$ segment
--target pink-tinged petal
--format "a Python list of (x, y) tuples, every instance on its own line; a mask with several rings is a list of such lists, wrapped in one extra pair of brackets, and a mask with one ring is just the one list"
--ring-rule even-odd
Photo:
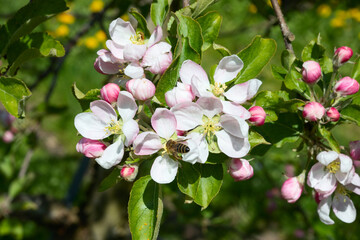
[(142, 78), (144, 75), (144, 70), (137, 62), (133, 62), (129, 64), (124, 70), (125, 75), (130, 77), (134, 79)]
[(106, 169), (108, 169), (120, 163), (123, 157), (124, 153), (124, 146), (122, 141), (120, 140), (122, 139), (119, 139), (107, 147), (104, 151), (101, 157), (95, 159), (96, 162), (102, 167)]
[(150, 37), (148, 41), (147, 46), (150, 47), (154, 45), (155, 44), (160, 41), (163, 35), (162, 29), (161, 26), (156, 26), (156, 27)]
[[(354, 164), (355, 164), (355, 160), (360, 160), (360, 141), (353, 141), (349, 143), (350, 151), (350, 155), (353, 160), (354, 160)], [(358, 164), (359, 165), (360, 167), (360, 164)], [(358, 161), (357, 163), (359, 163)], [(357, 167), (356, 165), (355, 167)]]
[(131, 62), (140, 60), (144, 55), (146, 51), (146, 45), (129, 44), (125, 46), (124, 51), (124, 59), (127, 61), (131, 61)]
[(333, 190), (333, 189), (337, 182), (336, 179), (335, 175), (333, 173), (327, 172), (323, 177), (317, 184), (314, 188), (316, 190), (322, 193), (327, 193)]
[(142, 61), (142, 66), (147, 68), (145, 69), (147, 70), (154, 74), (163, 74), (165, 71), (170, 65), (172, 61), (171, 45), (165, 42), (161, 42), (159, 43), (154, 45), (148, 49), (147, 50), (144, 55)]
[(349, 171), (350, 171), (353, 166), (353, 162), (351, 158), (348, 156), (344, 154), (339, 154), (340, 166), (340, 171), (344, 173), (348, 172)]
[(327, 173), (323, 164), (318, 162), (319, 163), (314, 164), (310, 170), (308, 174), (307, 181), (308, 186), (309, 186), (313, 188), (318, 184), (325, 175)]
[(214, 115), (221, 113), (223, 109), (221, 101), (218, 98), (214, 97), (203, 97), (199, 98), (197, 102), (196, 102), (202, 109), (203, 114), (209, 118), (213, 118)]
[(221, 102), (223, 106), (223, 113), (232, 115), (237, 116), (245, 120), (249, 119), (251, 116), (250, 112), (247, 109), (240, 105), (236, 103), (228, 101), (221, 101)]
[(352, 168), (347, 172), (345, 172), (337, 171), (335, 174), (336, 179), (343, 185), (345, 185), (351, 183), (355, 173), (355, 169), (352, 165)]
[(152, 126), (158, 135), (163, 138), (168, 139), (174, 134), (177, 128), (177, 121), (175, 115), (170, 110), (163, 108), (157, 108), (154, 113), (151, 119), (151, 122)]
[(193, 92), (195, 96), (200, 97), (210, 97), (215, 96), (209, 91), (208, 91), (210, 88), (210, 83), (208, 82), (202, 82), (198, 77), (194, 75), (192, 78), (191, 83), (192, 92)]
[(203, 116), (201, 107), (197, 104), (192, 102), (184, 102), (179, 104), (178, 104), (171, 108), (171, 112), (174, 114), (176, 119), (177, 125), (176, 129), (179, 130), (187, 131), (192, 129), (202, 124), (202, 118)]
[(217, 142), (220, 150), (229, 157), (236, 158), (245, 157), (243, 156), (247, 155), (250, 150), (250, 144), (247, 138), (238, 138), (230, 134), (223, 130), (220, 131), (215, 133), (217, 137)]
[(193, 76), (195, 76), (200, 80), (198, 81), (202, 83), (205, 85), (209, 85), (209, 82), (208, 77), (204, 69), (198, 64), (190, 60), (185, 60), (187, 61), (184, 61), (179, 72), (181, 81), (186, 84), (191, 85), (192, 80)]
[(166, 184), (172, 182), (175, 178), (177, 173), (178, 167), (178, 162), (177, 162), (173, 160), (166, 154), (165, 155), (157, 157), (154, 162), (151, 168), (150, 173), (151, 176), (154, 181), (160, 184)]
[(131, 145), (138, 134), (139, 132), (139, 128), (138, 124), (135, 120), (131, 119), (127, 120), (129, 121), (124, 122), (122, 129), (123, 132), (126, 138), (125, 141), (125, 146), (127, 146)]
[(332, 206), (334, 213), (337, 217), (337, 218), (346, 223), (351, 223), (355, 221), (356, 217), (356, 210), (354, 205), (351, 199), (347, 196), (339, 193), (335, 193), (335, 195), (333, 199)]
[(358, 174), (356, 172), (353, 176), (352, 180), (351, 178), (351, 183), (346, 185), (345, 184), (346, 189), (351, 190), (349, 191), (356, 193), (354, 194), (360, 195), (360, 178)]
[(351, 181), (351, 184), (356, 185), (354, 186), (360, 187), (360, 176), (356, 173), (355, 172)]
[(330, 225), (334, 224), (334, 222), (330, 217), (330, 210), (331, 204), (332, 202), (330, 197), (329, 197), (322, 200), (321, 201), (318, 206), (317, 210), (320, 220), (325, 224)]
[(321, 200), (330, 196), (331, 196), (336, 189), (337, 188), (337, 184), (335, 184), (333, 188), (330, 190), (326, 192), (324, 192), (317, 190), (317, 191), (319, 194), (319, 199)]
[(220, 119), (220, 124), (224, 129), (226, 132), (236, 137), (241, 138), (247, 138), (248, 136), (249, 126), (246, 122), (246, 121), (236, 116), (225, 114), (226, 115), (222, 115)]
[(249, 100), (255, 96), (258, 90), (262, 83), (260, 80), (256, 79), (252, 79), (248, 81), (240, 84), (235, 85), (227, 91), (224, 94), (225, 97), (230, 100), (236, 103), (240, 104), (245, 102)]
[(86, 113), (81, 113), (77, 115), (76, 116), (74, 122), (75, 127), (77, 130), (83, 137), (88, 138), (94, 140), (98, 140), (103, 139), (111, 135), (111, 133), (106, 132), (106, 128), (108, 124), (102, 121), (96, 117), (93, 113), (85, 112)]
[(318, 154), (316, 158), (319, 162), (326, 166), (337, 159), (339, 156), (339, 154), (334, 151), (323, 151)]
[(137, 135), (137, 136), (133, 142), (134, 152), (137, 155), (150, 155), (157, 152), (159, 150), (163, 147), (161, 143), (161, 141), (159, 137), (156, 133), (150, 132), (144, 132)]
[(188, 102), (192, 102), (195, 98), (195, 96), (192, 92), (191, 90), (191, 86), (180, 82), (178, 82), (176, 87), (175, 87), (171, 90), (165, 93), (165, 99), (167, 104), (170, 108), (180, 103)]
[(117, 115), (113, 107), (107, 102), (103, 100), (97, 100), (90, 103), (90, 109), (97, 118), (105, 123), (110, 123), (114, 121), (117, 121)]
[(235, 55), (230, 55), (232, 56), (227, 56), (222, 59), (221, 60), (215, 71), (214, 77), (214, 81), (217, 82), (221, 83), (225, 83), (235, 78), (239, 72), (240, 72), (244, 65), (243, 61), (237, 56)]
[(117, 102), (117, 106), (119, 114), (124, 122), (129, 121), (127, 120), (133, 119), (137, 111), (137, 106), (132, 94), (126, 91), (121, 91), (119, 94)]
[(111, 40), (107, 40), (106, 43), (107, 48), (109, 49), (113, 56), (120, 60), (120, 61), (124, 61), (124, 46), (121, 46), (117, 44), (113, 41)]
[(131, 43), (130, 38), (136, 34), (135, 30), (133, 28), (130, 23), (125, 21), (120, 18), (116, 18), (118, 19), (112, 21), (110, 24), (109, 29), (109, 33), (112, 40), (118, 44), (124, 46), (129, 43)]

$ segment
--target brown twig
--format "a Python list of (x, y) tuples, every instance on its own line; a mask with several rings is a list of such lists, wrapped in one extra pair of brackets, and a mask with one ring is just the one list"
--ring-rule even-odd
[(272, 5), (275, 12), (280, 25), (286, 49), (290, 50), (289, 51), (293, 52), (293, 48), (291, 42), (295, 40), (295, 35), (292, 33), (290, 31), (286, 23), (282, 12), (277, 0), (271, 0)]

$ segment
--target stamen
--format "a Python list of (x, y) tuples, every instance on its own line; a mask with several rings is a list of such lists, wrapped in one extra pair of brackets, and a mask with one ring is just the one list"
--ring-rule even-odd
[(225, 91), (227, 87), (226, 85), (218, 82), (215, 82), (215, 84), (210, 86), (211, 90), (214, 95), (218, 97), (222, 95)]
[(334, 174), (335, 173), (340, 169), (340, 161), (338, 160), (336, 160), (332, 162), (325, 167), (330, 171), (328, 172), (330, 172)]
[(209, 133), (214, 133), (222, 129), (221, 128), (221, 127), (216, 125), (218, 124), (218, 120), (212, 119), (206, 119), (204, 122), (203, 126), (204, 130), (204, 135), (208, 134)]
[[(344, 186), (339, 184), (336, 189), (336, 192), (342, 195), (349, 197), (349, 192)], [(346, 198), (344, 198), (344, 203), (346, 202)]]
[(117, 121), (112, 120), (110, 124), (109, 125), (105, 127), (105, 132), (108, 134), (120, 134), (122, 133), (121, 129), (122, 130), (121, 124)]
[(145, 41), (144, 42), (144, 37), (142, 33), (137, 33), (136, 35), (132, 35), (130, 38), (130, 40), (133, 44), (140, 45), (144, 45)]

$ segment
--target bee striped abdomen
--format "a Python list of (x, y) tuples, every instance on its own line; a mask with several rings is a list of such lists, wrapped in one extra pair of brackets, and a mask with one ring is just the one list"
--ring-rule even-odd
[(176, 151), (179, 153), (187, 153), (191, 150), (190, 149), (187, 145), (180, 143), (176, 143), (175, 148), (176, 146)]

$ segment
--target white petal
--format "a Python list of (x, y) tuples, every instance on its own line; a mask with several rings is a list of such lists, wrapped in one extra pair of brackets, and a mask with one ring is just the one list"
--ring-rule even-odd
[(161, 184), (166, 184), (172, 182), (175, 178), (177, 173), (178, 167), (178, 162), (177, 162), (173, 160), (166, 154), (165, 155), (157, 157), (154, 162), (151, 168), (150, 173), (151, 176), (154, 181)]
[(196, 103), (202, 108), (203, 114), (209, 118), (213, 118), (215, 115), (220, 113), (221, 111), (222, 113), (222, 104), (220, 100), (218, 98), (214, 97), (200, 97)]
[(234, 115), (239, 117), (245, 120), (249, 119), (251, 116), (250, 112), (247, 109), (240, 105), (236, 103), (228, 101), (221, 101), (223, 106), (223, 113), (228, 114)]
[(89, 112), (84, 112), (86, 113), (81, 113), (77, 115), (76, 116), (74, 122), (75, 127), (80, 134), (84, 137), (94, 140), (98, 140), (103, 139), (111, 135), (111, 134), (106, 132), (107, 123), (104, 122), (97, 118), (94, 114)]
[(116, 18), (118, 19), (112, 21), (110, 24), (109, 31), (111, 39), (116, 43), (120, 45), (124, 46), (129, 43), (131, 43), (130, 38), (136, 34), (133, 28), (130, 23), (131, 22), (126, 22), (120, 18)]
[(355, 221), (356, 217), (356, 210), (353, 203), (351, 199), (345, 195), (343, 195), (339, 193), (335, 193), (335, 195), (333, 199), (332, 206), (334, 212), (337, 217), (337, 218), (346, 223), (351, 223)]
[(230, 100), (236, 103), (240, 104), (245, 102), (249, 100), (255, 96), (258, 90), (262, 83), (260, 80), (256, 79), (252, 79), (248, 81), (247, 82), (235, 85), (227, 91), (224, 94), (225, 97)]
[(336, 178), (334, 174), (329, 172), (326, 172), (326, 173), (319, 181), (314, 188), (316, 190), (324, 194), (329, 193), (327, 192), (333, 191), (334, 187), (336, 184), (337, 183)]
[(144, 132), (137, 135), (137, 136), (133, 142), (134, 152), (137, 155), (150, 155), (156, 152), (162, 148), (163, 148), (160, 138), (156, 133), (152, 132)]
[(120, 138), (112, 144), (107, 147), (100, 158), (96, 158), (95, 161), (102, 167), (106, 169), (108, 169), (120, 163), (123, 157), (124, 153), (124, 147), (123, 143)]
[(325, 175), (327, 173), (323, 164), (318, 162), (319, 163), (314, 164), (311, 168), (308, 174), (307, 181), (308, 186), (312, 187), (313, 189)]
[(125, 75), (126, 75), (134, 79), (144, 78), (144, 70), (137, 62), (133, 62), (127, 66), (124, 70)]
[(191, 138), (197, 145), (198, 156), (197, 161), (197, 162), (201, 163), (205, 163), (207, 161), (209, 154), (208, 145), (204, 135), (194, 132), (192, 132), (188, 134), (187, 137)]
[(236, 55), (230, 55), (232, 56), (227, 56), (222, 59), (221, 60), (215, 71), (214, 77), (214, 81), (217, 82), (221, 83), (225, 83), (235, 78), (239, 72), (240, 72), (244, 65), (243, 61)]
[(135, 120), (131, 119), (125, 122), (124, 122), (122, 130), (126, 138), (125, 141), (125, 146), (127, 146), (131, 145), (134, 140), (138, 134), (139, 132), (139, 128), (138, 124)]
[(230, 157), (234, 158), (238, 158), (243, 157), (249, 153), (250, 149), (250, 144), (247, 138), (238, 138), (230, 134), (223, 130), (220, 131), (215, 133), (217, 137), (217, 142), (220, 150), (225, 154)]
[(351, 158), (348, 156), (344, 154), (339, 154), (340, 166), (340, 171), (344, 173), (348, 172), (349, 171), (350, 171), (353, 166), (353, 162)]
[(117, 101), (117, 105), (118, 111), (120, 115), (124, 122), (130, 120), (128, 119), (133, 119), (137, 111), (137, 106), (132, 94), (126, 91), (121, 91), (119, 94)]
[(191, 84), (192, 92), (193, 92), (195, 96), (202, 97), (208, 97), (215, 96), (210, 92), (207, 90), (210, 89), (210, 84), (209, 82), (201, 81), (198, 77), (194, 75), (191, 80)]
[(103, 100), (97, 100), (90, 103), (90, 109), (97, 118), (105, 123), (109, 124), (110, 123), (116, 121), (117, 121), (117, 115), (113, 107), (107, 102)]
[(316, 159), (324, 165), (326, 166), (337, 159), (339, 155), (334, 151), (324, 151), (322, 152), (321, 152), (317, 155)]
[(106, 43), (107, 48), (110, 50), (111, 54), (122, 62), (124, 61), (124, 46), (121, 46), (117, 44), (113, 41), (111, 40), (107, 40)]
[(329, 225), (334, 224), (334, 221), (330, 218), (329, 214), (330, 216), (331, 198), (332, 197), (330, 197), (323, 199), (319, 204), (317, 210), (317, 211), (319, 215), (320, 220), (325, 224)]
[(144, 55), (146, 51), (146, 45), (129, 44), (125, 46), (124, 51), (124, 59), (127, 61), (137, 61), (141, 59)]
[(163, 35), (163, 34), (161, 26), (156, 26), (156, 27), (152, 34), (151, 35), (147, 44), (148, 47), (150, 47), (160, 41)]
[(184, 131), (190, 130), (196, 127), (197, 126), (202, 124), (202, 118), (203, 116), (201, 107), (197, 104), (192, 102), (184, 102), (179, 104), (178, 104), (171, 108), (171, 112), (173, 112), (176, 118), (177, 124), (177, 125), (176, 129)]
[(186, 140), (186, 144), (189, 148), (190, 150), (188, 153), (182, 154), (182, 160), (188, 162), (192, 164), (194, 164), (196, 163), (199, 156), (198, 146), (196, 142), (192, 139), (191, 138)]
[(236, 116), (228, 115), (229, 114), (225, 114), (221, 116), (220, 120), (220, 124), (224, 129), (227, 132), (231, 134), (236, 137), (241, 138), (247, 138), (248, 136), (249, 126), (246, 122), (246, 121)]
[(158, 135), (163, 138), (168, 139), (173, 135), (177, 128), (177, 121), (174, 114), (169, 110), (164, 108), (157, 108), (154, 113), (151, 119), (151, 122), (152, 126)]
[(209, 86), (209, 82), (208, 77), (204, 69), (198, 64), (190, 60), (185, 60), (187, 61), (184, 61), (179, 72), (181, 81), (186, 84), (191, 85), (191, 83), (193, 76), (196, 76), (199, 80), (201, 82), (204, 84), (208, 84)]
[(351, 183), (353, 178), (355, 174), (355, 169), (352, 165), (352, 167), (348, 172), (344, 172), (338, 171), (335, 173), (335, 175), (338, 181), (343, 185), (345, 185)]

